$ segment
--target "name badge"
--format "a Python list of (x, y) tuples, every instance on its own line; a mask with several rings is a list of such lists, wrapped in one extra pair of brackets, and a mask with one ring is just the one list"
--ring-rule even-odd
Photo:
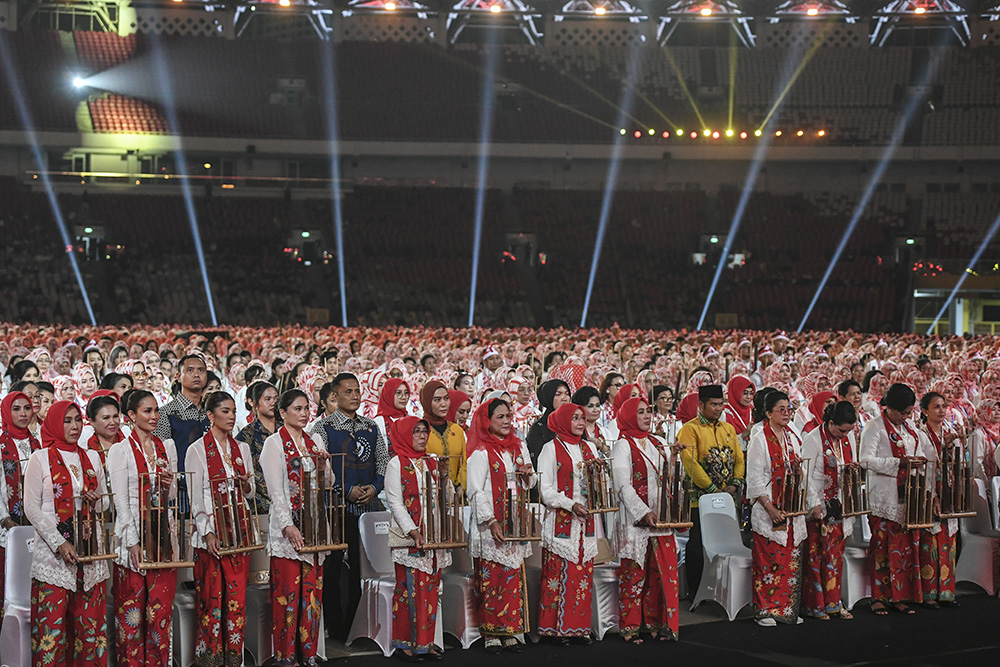
[(722, 498), (712, 498), (712, 504), (713, 508), (720, 509), (725, 507), (725, 500)]
[(380, 522), (377, 522), (374, 524), (375, 534), (380, 535), (387, 535), (389, 532), (389, 527), (390, 525), (388, 521), (384, 521)]

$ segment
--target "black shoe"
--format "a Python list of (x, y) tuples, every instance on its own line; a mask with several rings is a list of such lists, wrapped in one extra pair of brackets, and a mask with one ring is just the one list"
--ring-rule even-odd
[(422, 656), (427, 660), (434, 661), (442, 660), (444, 656), (443, 652), (438, 652), (432, 650)]
[(583, 645), (589, 645), (593, 644), (593, 640), (591, 636), (587, 634), (587, 636), (580, 637), (576, 639), (576, 643)]
[(492, 639), (485, 641), (484, 647), (487, 653), (494, 655), (498, 655), (502, 652), (503, 648), (499, 639)]
[(401, 650), (397, 650), (392, 654), (396, 657), (406, 662), (415, 663), (421, 663), (425, 661), (424, 655), (411, 654), (407, 654)]
[(503, 643), (503, 649), (510, 652), (515, 653), (520, 653), (523, 651), (523, 647), (520, 642), (514, 639), (509, 643)]

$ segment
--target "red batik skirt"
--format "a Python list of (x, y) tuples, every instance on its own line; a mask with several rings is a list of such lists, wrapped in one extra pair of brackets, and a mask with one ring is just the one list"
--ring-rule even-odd
[[(802, 551), (800, 547), (782, 545), (754, 532), (752, 536), (752, 559), (753, 603), (756, 610), (756, 619), (772, 618), (779, 622), (795, 624), (799, 615), (799, 609), (801, 601), (801, 575)], [(787, 537), (788, 543), (792, 544), (792, 529), (789, 524)]]
[(901, 524), (870, 514), (869, 521), (871, 530), (870, 551), (872, 559), (871, 585), (872, 591), (872, 600), (886, 603), (909, 602), (921, 602), (923, 598), (921, 590), (921, 577), (919, 557), (920, 550), (921, 530), (905, 530)]
[(679, 629), (679, 608), (677, 558), (674, 536), (650, 537), (644, 563), (622, 557), (619, 573), (619, 630), (623, 637), (633, 636), (642, 630), (659, 633), (667, 629), (676, 635)]
[(538, 625), (538, 634), (542, 636), (571, 637), (581, 637), (590, 636), (592, 629), (592, 589), (593, 560), (584, 561), (582, 541), (581, 541), (579, 558), (582, 563), (576, 563), (566, 560), (547, 549), (543, 549)]
[(528, 631), (526, 582), (523, 563), (519, 568), (508, 568), (501, 564), (482, 558), (474, 558), (475, 581), (480, 631), (482, 635), (505, 637), (520, 635)]
[(842, 569), (845, 538), (841, 521), (807, 520), (807, 561), (802, 595), (804, 608), (807, 614), (813, 616), (838, 613), (842, 610)]
[(441, 578), (441, 571), (437, 568), (432, 574), (396, 563), (395, 568), (396, 582), (393, 596), (392, 619), (392, 646), (396, 649), (406, 650), (416, 654), (427, 654), (434, 646), (438, 602)]

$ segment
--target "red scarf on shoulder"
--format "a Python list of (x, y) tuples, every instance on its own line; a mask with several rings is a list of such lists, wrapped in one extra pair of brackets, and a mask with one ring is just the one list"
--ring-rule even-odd
[[(560, 492), (572, 499), (574, 484), (574, 467), (573, 460), (568, 448), (569, 445), (576, 445), (580, 447), (584, 465), (596, 459), (587, 443), (582, 442), (582, 436), (573, 436), (570, 426), (573, 415), (578, 411), (583, 412), (583, 407), (573, 404), (565, 404), (556, 410), (548, 417), (547, 424), (555, 435), (555, 448), (557, 487)], [(574, 515), (572, 511), (559, 508), (556, 512), (555, 527), (555, 537), (569, 538)], [(594, 535), (593, 515), (586, 517), (585, 535), (589, 537)]]
[(779, 504), (774, 495), (774, 490), (782, 487), (785, 480), (785, 462), (792, 463), (799, 460), (791, 445), (791, 438), (796, 437), (793, 431), (787, 425), (784, 430), (788, 445), (782, 446), (768, 421), (764, 420), (764, 432), (767, 444), (771, 467), (771, 476), (772, 502)]

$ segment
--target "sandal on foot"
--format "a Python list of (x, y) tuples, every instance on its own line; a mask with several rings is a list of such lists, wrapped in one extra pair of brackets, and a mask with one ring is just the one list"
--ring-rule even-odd
[(923, 603), (923, 606), (926, 608), (935, 610), (940, 609), (941, 605), (936, 601), (930, 600)]
[(516, 638), (511, 637), (506, 639), (502, 640), (503, 649), (515, 653), (522, 653), (523, 648)]
[(841, 609), (836, 615), (840, 618), (844, 620), (851, 620), (854, 618), (852, 613), (846, 609)]
[(884, 616), (888, 615), (888, 610), (885, 604), (881, 601), (875, 601), (871, 603), (871, 611), (876, 615), (880, 616)]
[(502, 651), (502, 645), (500, 639), (496, 638), (490, 638), (485, 641), (485, 648), (486, 652), (495, 655), (499, 655)]
[(912, 615), (916, 613), (915, 611), (906, 604), (902, 602), (892, 604), (892, 609), (897, 612), (906, 615)]
[(643, 639), (637, 634), (636, 635), (626, 636), (622, 636), (622, 638), (626, 643), (636, 645), (640, 645), (643, 643)]

